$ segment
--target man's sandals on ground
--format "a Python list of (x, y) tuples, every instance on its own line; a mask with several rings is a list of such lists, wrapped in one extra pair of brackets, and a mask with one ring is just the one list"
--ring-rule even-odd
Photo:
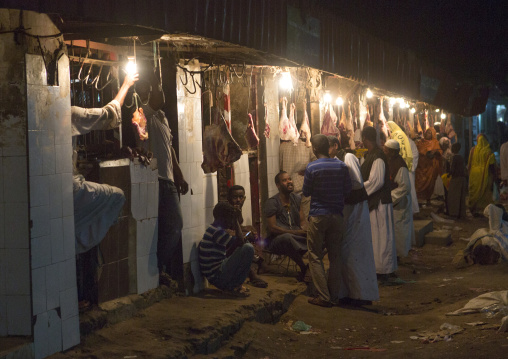
[(260, 288), (267, 288), (268, 284), (268, 283), (260, 278), (255, 278), (257, 279), (251, 280), (247, 283), (255, 287)]
[(223, 290), (223, 293), (233, 296), (243, 298), (245, 298), (249, 296), (249, 289), (243, 286), (240, 286), (232, 290)]

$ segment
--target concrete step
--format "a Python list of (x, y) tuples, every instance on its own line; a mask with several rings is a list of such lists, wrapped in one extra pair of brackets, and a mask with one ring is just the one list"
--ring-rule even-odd
[(430, 220), (413, 220), (415, 235), (416, 246), (418, 247), (422, 247), (425, 243), (425, 235), (433, 231), (433, 222)]
[(451, 232), (452, 231), (446, 230), (439, 230), (437, 231), (433, 231), (425, 235), (425, 244), (431, 244), (443, 246), (447, 246), (451, 244), (452, 243)]

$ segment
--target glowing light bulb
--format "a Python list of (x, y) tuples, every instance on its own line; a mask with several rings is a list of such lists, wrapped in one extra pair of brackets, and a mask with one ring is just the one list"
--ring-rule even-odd
[(411, 108), (410, 112), (413, 114), (417, 111), (416, 110), (415, 108)]
[(396, 101), (396, 100), (395, 98), (391, 98), (390, 97), (389, 102), (390, 107), (393, 107)]
[(436, 114), (438, 112), (440, 112), (440, 109), (435, 109)]
[(125, 71), (129, 74), (133, 74), (137, 73), (137, 65), (133, 60), (129, 60), (125, 67)]
[(398, 98), (397, 101), (399, 103), (399, 107), (405, 106), (404, 105), (405, 101), (404, 100), (402, 97), (400, 98)]
[(445, 118), (446, 120), (446, 114), (444, 113), (443, 112), (440, 116), (440, 118), (444, 120)]
[(291, 90), (293, 89), (292, 80), (290, 72), (282, 72), (279, 84), (280, 84), (280, 87), (286, 90)]
[(373, 97), (373, 94), (371, 90), (369, 88), (366, 93), (366, 97), (370, 99), (371, 98)]
[(344, 102), (342, 97), (338, 97), (336, 100), (336, 104), (339, 106), (342, 106)]
[(330, 93), (326, 92), (324, 95), (323, 99), (325, 103), (330, 103), (332, 99)]

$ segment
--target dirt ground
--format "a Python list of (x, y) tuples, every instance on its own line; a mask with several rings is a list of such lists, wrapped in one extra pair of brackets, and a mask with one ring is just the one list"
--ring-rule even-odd
[[(146, 309), (143, 313), (127, 321), (101, 330), (85, 338), (81, 345), (63, 354), (57, 354), (51, 358), (153, 358), (188, 357), (184, 345), (169, 355), (167, 349), (171, 346), (177, 346), (189, 336), (201, 331), (203, 336), (214, 327), (225, 325), (221, 320), (228, 321), (234, 336), (223, 341), (219, 350), (212, 354), (188, 356), (198, 358), (218, 358), (239, 357), (249, 359), (297, 358), (398, 358), (504, 358), (508, 349), (508, 333), (496, 333), (502, 317), (487, 318), (483, 313), (461, 316), (445, 316), (446, 313), (462, 308), (469, 300), (483, 293), (508, 289), (508, 262), (487, 266), (473, 265), (458, 270), (452, 263), (453, 256), (467, 245), (463, 238), (468, 238), (476, 229), (489, 226), (486, 218), (469, 218), (451, 225), (462, 229), (452, 231), (453, 243), (447, 247), (428, 245), (411, 251), (409, 256), (400, 261), (397, 276), (408, 283), (380, 287), (380, 301), (362, 308), (344, 307), (323, 308), (309, 305), (302, 285), (293, 279), (267, 275), (268, 289), (251, 288), (252, 301), (267, 295), (266, 291), (277, 293), (277, 288), (296, 288), (298, 294), (288, 309), (275, 324), (263, 324), (255, 320), (234, 320), (244, 309), (235, 309), (238, 299), (206, 300), (208, 295), (171, 298)], [(442, 341), (432, 342), (412, 338), (425, 331), (437, 332), (444, 323), (460, 326), (463, 330)], [(300, 334), (289, 329), (297, 320), (313, 326), (309, 334)], [(210, 311), (223, 312), (222, 319), (207, 321), (206, 316)], [(179, 331), (172, 326), (177, 321), (188, 331)], [(486, 324), (471, 326), (466, 323), (482, 322)], [(440, 229), (441, 225), (435, 224), (433, 229)]]

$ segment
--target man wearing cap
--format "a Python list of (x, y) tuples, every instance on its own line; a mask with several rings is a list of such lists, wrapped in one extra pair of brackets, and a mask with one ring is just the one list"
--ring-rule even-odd
[(414, 234), (411, 192), (411, 184), (409, 176), (409, 172), (406, 163), (400, 154), (400, 144), (395, 140), (390, 139), (385, 144), (383, 148), (388, 160), (388, 169), (389, 173), (391, 194), (393, 205), (395, 241), (397, 257), (406, 257), (412, 245), (412, 232)]
[(364, 127), (362, 134), (362, 140), (368, 151), (365, 156), (365, 160), (361, 167), (361, 172), (364, 182), (364, 186), (368, 196), (369, 214), (372, 232), (372, 239), (376, 272), (379, 279), (385, 279), (397, 269), (397, 265), (394, 232), (394, 225), (392, 201), (389, 185), (390, 181), (386, 156), (383, 151), (378, 145), (376, 141), (377, 133), (373, 127)]
[(356, 306), (368, 305), (379, 300), (379, 294), (372, 242), (372, 238), (368, 205), (368, 196), (363, 184), (359, 161), (349, 148), (349, 144), (343, 144), (345, 148), (340, 150), (341, 144), (338, 138), (334, 136), (327, 136), (330, 145), (329, 152), (330, 158), (337, 158), (345, 163), (348, 168), (352, 186), (352, 190), (345, 199), (344, 213), (344, 236), (341, 254), (340, 267), (340, 277), (339, 298), (341, 303)]

